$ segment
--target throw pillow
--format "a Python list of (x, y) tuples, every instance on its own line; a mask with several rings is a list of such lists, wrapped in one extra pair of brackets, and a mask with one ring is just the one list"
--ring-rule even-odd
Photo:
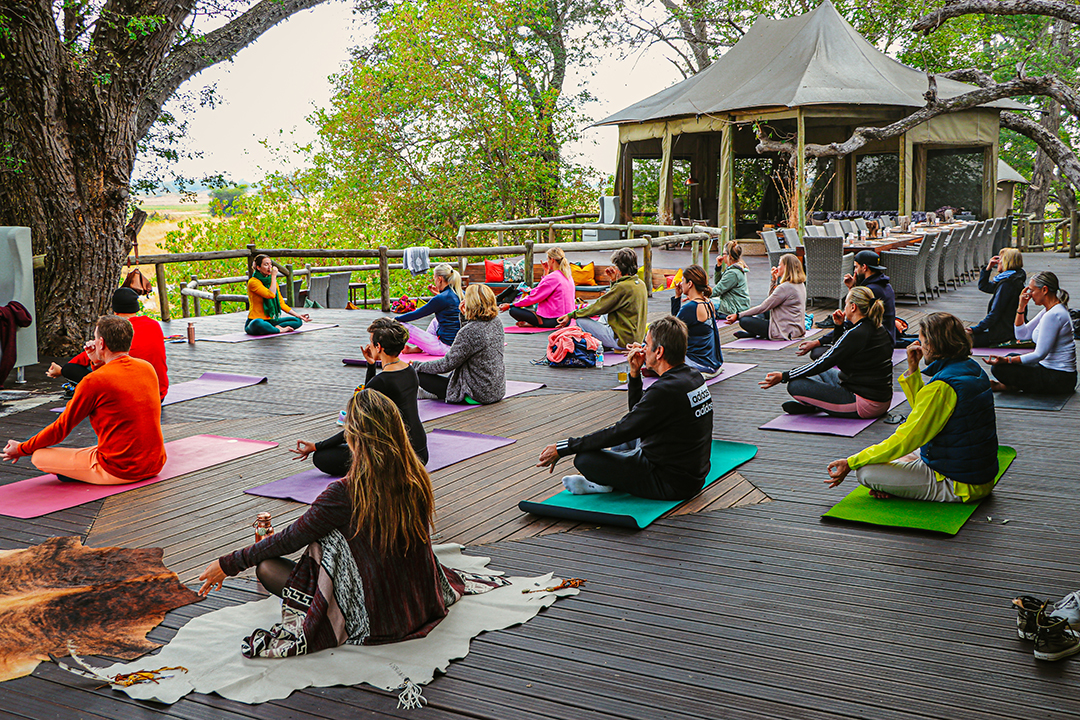
[(485, 272), (485, 282), (503, 282), (505, 277), (504, 272), (504, 266), (502, 260), (496, 261), (484, 260)]
[(571, 263), (571, 272), (575, 286), (593, 286), (597, 284), (595, 280), (595, 270), (594, 263), (591, 262), (586, 265), (582, 266), (575, 263)]

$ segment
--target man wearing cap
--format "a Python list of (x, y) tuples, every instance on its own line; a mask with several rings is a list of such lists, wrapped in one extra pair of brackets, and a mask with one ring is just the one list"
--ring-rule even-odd
[[(897, 337), (895, 303), (895, 293), (890, 283), (889, 277), (884, 274), (886, 268), (880, 264), (880, 256), (874, 250), (862, 250), (854, 255), (854, 274), (845, 274), (843, 281), (846, 287), (864, 286), (871, 290), (875, 298), (882, 301), (885, 308), (882, 325), (889, 334), (895, 348)], [(831, 341), (829, 336), (822, 340), (809, 340), (800, 344), (798, 354), (803, 355), (810, 351), (812, 359), (816, 359), (825, 352), (827, 346)], [(844, 323), (842, 309), (833, 314), (834, 323)]]
[[(151, 318), (137, 315), (140, 310), (138, 295), (130, 288), (122, 287), (113, 292), (112, 303), (113, 314), (129, 320), (134, 332), (129, 355), (149, 362), (157, 375), (161, 401), (165, 399), (169, 386), (163, 332), (159, 323)], [(84, 350), (62, 367), (54, 362), (45, 373), (52, 378), (62, 376), (76, 384), (97, 367)], [(65, 388), (68, 395), (73, 394), (75, 387)]]

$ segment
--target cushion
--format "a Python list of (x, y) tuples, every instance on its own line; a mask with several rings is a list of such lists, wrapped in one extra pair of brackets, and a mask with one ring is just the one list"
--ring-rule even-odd
[(503, 261), (500, 260), (496, 261), (484, 260), (485, 272), (485, 282), (504, 282), (504, 268)]
[(593, 286), (597, 284), (595, 280), (595, 270), (594, 263), (591, 262), (583, 266), (573, 263), (570, 266), (575, 286)]
[(507, 282), (521, 283), (525, 281), (524, 272), (524, 257), (514, 261), (507, 261), (503, 263), (504, 271), (504, 280)]

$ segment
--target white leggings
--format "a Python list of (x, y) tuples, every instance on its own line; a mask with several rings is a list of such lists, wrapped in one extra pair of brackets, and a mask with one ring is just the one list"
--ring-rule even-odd
[(857, 469), (856, 474), (859, 483), (871, 489), (881, 491), (897, 497), (938, 502), (963, 502), (955, 493), (953, 481), (947, 478), (938, 481), (935, 471), (923, 463), (917, 454), (910, 454), (897, 460), (887, 463), (867, 465)]

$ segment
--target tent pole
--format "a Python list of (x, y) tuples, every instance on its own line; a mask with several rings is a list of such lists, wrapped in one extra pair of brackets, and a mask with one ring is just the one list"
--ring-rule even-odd
[(797, 211), (798, 215), (796, 228), (801, 238), (805, 235), (806, 202), (805, 183), (805, 122), (804, 109), (800, 105), (797, 109), (797, 153), (795, 187)]

